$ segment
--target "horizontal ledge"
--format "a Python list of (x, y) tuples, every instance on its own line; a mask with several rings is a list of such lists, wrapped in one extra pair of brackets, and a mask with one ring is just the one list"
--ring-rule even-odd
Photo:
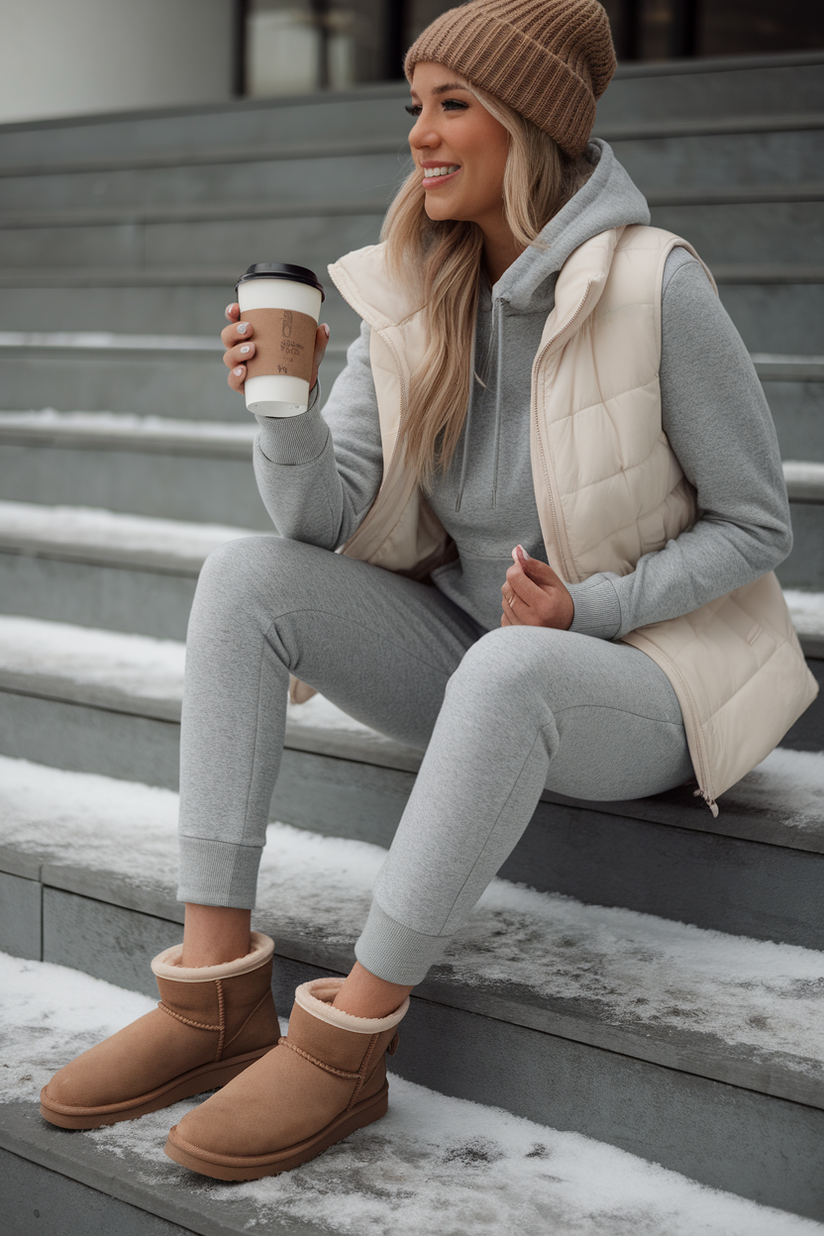
[[(36, 268), (7, 268), (0, 273), (0, 288), (105, 287), (218, 287), (224, 292), (233, 288), (238, 278), (237, 268), (196, 266), (180, 268), (154, 267), (126, 267), (113, 265), (101, 267), (73, 267), (44, 269)], [(795, 285), (824, 283), (824, 266), (798, 264), (710, 263), (718, 284), (786, 284)]]
[[(53, 175), (88, 174), (203, 166), (219, 166), (296, 160), (408, 154), (407, 133), (399, 131), (397, 135), (354, 141), (344, 139), (288, 144), (223, 147), (201, 150), (184, 149), (34, 163), (6, 163), (0, 170), (0, 178), (32, 178)], [(596, 122), (593, 135), (612, 142), (770, 132), (803, 131), (824, 128), (824, 112), (803, 112), (797, 113), (714, 117), (644, 122)]]
[[(0, 212), (0, 228), (14, 231), (86, 227), (160, 226), (168, 224), (224, 222), (236, 220), (347, 217), (382, 218), (389, 204), (392, 186), (387, 186), (387, 196), (365, 200), (317, 200), (274, 202), (270, 201), (190, 203), (178, 205), (68, 209), (42, 212)], [(726, 187), (722, 186), (642, 190), (651, 207), (759, 204), (774, 204), (824, 201), (824, 183), (780, 184)]]
[[(107, 332), (22, 332), (0, 331), (0, 350), (74, 352), (123, 353), (139, 352), (201, 355), (210, 361), (222, 355), (225, 349), (218, 336), (194, 336), (118, 334)], [(345, 356), (348, 344), (330, 343), (326, 350), (327, 356)]]

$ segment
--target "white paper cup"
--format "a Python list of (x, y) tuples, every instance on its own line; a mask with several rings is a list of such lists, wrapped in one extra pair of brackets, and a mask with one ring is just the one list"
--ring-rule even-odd
[(251, 322), (254, 328), (255, 355), (248, 364), (244, 389), (247, 408), (258, 416), (289, 417), (303, 414), (308, 408), (311, 372), (317, 328), (324, 291), (315, 274), (307, 268), (285, 264), (259, 264), (249, 267), (236, 286), (241, 320)]

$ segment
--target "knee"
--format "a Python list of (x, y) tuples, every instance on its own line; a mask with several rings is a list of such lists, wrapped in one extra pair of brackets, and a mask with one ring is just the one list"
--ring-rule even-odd
[(267, 611), (271, 611), (273, 599), (290, 593), (290, 580), (299, 578), (302, 572), (301, 551), (307, 547), (276, 536), (243, 537), (226, 542), (211, 552), (205, 561), (199, 577), (195, 601), (197, 605), (212, 608), (227, 607), (236, 615), (264, 603)]
[(469, 648), (448, 684), (447, 695), (459, 696), (464, 706), (475, 706), (495, 700), (499, 703), (509, 698), (523, 702), (534, 694), (544, 695), (546, 660), (555, 633), (543, 629), (523, 627), (510, 627), (491, 630)]

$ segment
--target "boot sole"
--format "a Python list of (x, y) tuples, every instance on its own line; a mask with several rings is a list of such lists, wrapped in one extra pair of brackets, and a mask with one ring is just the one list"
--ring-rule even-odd
[(274, 1048), (276, 1043), (224, 1062), (211, 1062), (170, 1081), (165, 1086), (124, 1103), (85, 1108), (59, 1105), (51, 1106), (44, 1097), (45, 1091), (41, 1092), (40, 1114), (48, 1122), (63, 1129), (78, 1130), (92, 1129), (137, 1118), (203, 1092), (222, 1087)]
[(176, 1162), (202, 1175), (225, 1181), (246, 1181), (279, 1174), (291, 1170), (312, 1159), (337, 1142), (386, 1115), (388, 1108), (388, 1084), (384, 1083), (380, 1092), (339, 1117), (310, 1139), (267, 1156), (241, 1157), (213, 1154), (176, 1139), (177, 1125), (171, 1129), (164, 1152)]

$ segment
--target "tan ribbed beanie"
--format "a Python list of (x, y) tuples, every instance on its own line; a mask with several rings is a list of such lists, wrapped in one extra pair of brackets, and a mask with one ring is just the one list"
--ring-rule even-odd
[(598, 0), (474, 0), (444, 13), (426, 28), (407, 53), (404, 71), (411, 82), (415, 64), (425, 61), (441, 63), (504, 102), (551, 135), (568, 154), (579, 155), (585, 150), (594, 123), (596, 102), (608, 85), (616, 66), (608, 16)]

